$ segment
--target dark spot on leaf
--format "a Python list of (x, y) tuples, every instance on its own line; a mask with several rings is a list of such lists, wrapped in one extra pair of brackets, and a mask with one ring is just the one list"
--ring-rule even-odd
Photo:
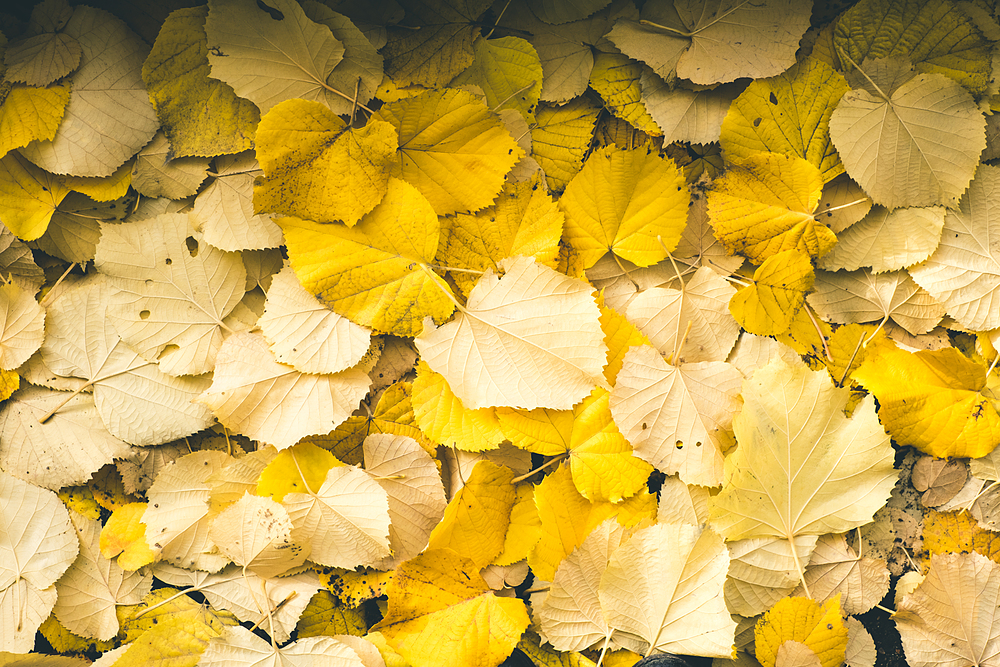
[(193, 257), (197, 257), (199, 250), (199, 245), (197, 240), (192, 237), (186, 237), (185, 243), (192, 258)]
[(753, 122), (754, 127), (759, 127), (760, 124), (762, 120), (762, 118), (756, 118)]

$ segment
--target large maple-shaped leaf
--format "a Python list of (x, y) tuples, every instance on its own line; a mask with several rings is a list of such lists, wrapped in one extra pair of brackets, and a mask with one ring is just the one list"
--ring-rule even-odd
[(77, 39), (82, 49), (80, 65), (70, 78), (72, 91), (65, 115), (54, 138), (49, 141), (36, 141), (21, 149), (23, 155), (40, 167), (54, 173), (78, 176), (108, 176), (151, 139), (159, 124), (141, 76), (141, 68), (149, 48), (121, 20), (100, 9), (82, 6), (75, 8), (62, 33)]
[(559, 206), (566, 216), (564, 239), (580, 256), (585, 268), (590, 268), (606, 253), (610, 252), (639, 266), (649, 266), (665, 258), (667, 253), (675, 249), (686, 222), (690, 198), (682, 174), (674, 162), (643, 150), (621, 150), (615, 145), (591, 154), (580, 173), (571, 180), (559, 202)]
[(720, 361), (670, 365), (650, 346), (635, 346), (625, 356), (623, 366), (611, 395), (610, 408), (616, 422), (634, 448), (635, 456), (647, 461), (666, 474), (678, 473), (683, 482), (705, 486), (718, 486), (723, 480), (723, 451), (731, 442), (730, 429), (738, 404), (741, 376), (736, 368)]
[[(609, 626), (614, 629), (616, 640), (631, 650), (647, 654), (654, 651), (725, 658), (730, 658), (736, 625), (726, 608), (722, 589), (730, 557), (721, 537), (710, 529), (703, 529), (690, 524), (671, 522), (648, 527), (637, 532), (613, 553), (601, 578), (599, 597)], [(662, 549), (663, 544), (671, 544), (671, 549)]]
[(323, 375), (304, 373), (277, 361), (261, 334), (241, 333), (229, 337), (220, 350), (212, 383), (196, 400), (208, 407), (227, 428), (261, 442), (283, 448), (289, 447), (305, 436), (326, 434), (348, 418), (369, 389), (370, 379), (361, 369), (350, 368), (339, 373)]
[(958, 210), (950, 210), (946, 213), (940, 244), (927, 260), (911, 268), (910, 274), (916, 283), (925, 289), (946, 307), (950, 315), (970, 329), (979, 331), (1000, 327), (1000, 291), (997, 280), (1000, 275), (1000, 251), (992, 241), (1000, 231), (1000, 208), (997, 204), (997, 193), (1000, 188), (1000, 168), (983, 164), (959, 203)]
[(443, 662), (478, 667), (495, 667), (511, 652), (530, 621), (522, 600), (495, 596), (478, 573), (479, 568), (471, 560), (448, 550), (437, 549), (428, 551), (400, 566), (386, 591), (389, 598), (388, 613), (372, 630), (381, 631), (390, 645), (415, 667), (435, 667)]
[(983, 394), (987, 381), (985, 368), (965, 357), (959, 350), (950, 347), (933, 351), (923, 350), (913, 353), (898, 348), (890, 341), (883, 341), (869, 348), (864, 362), (853, 376), (879, 399), (879, 418), (898, 444), (914, 446), (926, 453), (940, 457), (981, 457), (991, 452), (1000, 442), (1000, 416), (991, 397)]
[(47, 367), (60, 376), (81, 378), (94, 388), (94, 401), (105, 427), (115, 436), (128, 443), (143, 446), (160, 444), (189, 435), (210, 425), (213, 419), (207, 409), (190, 401), (209, 385), (210, 379), (203, 377), (172, 377), (159, 370), (154, 362), (149, 362), (127, 347), (113, 328), (105, 313), (113, 291), (104, 276), (96, 275), (82, 281), (61, 296), (48, 310), (46, 326), (47, 337), (40, 353)]
[[(524, 154), (498, 116), (479, 99), (467, 91), (455, 89), (428, 92), (388, 104), (381, 108), (375, 118), (390, 122), (399, 133), (398, 161), (392, 172), (416, 187), (429, 201), (438, 215), (475, 211), (490, 205), (502, 188), (505, 175)], [(463, 173), (463, 178), (454, 178), (456, 173)]]
[(689, 79), (698, 84), (712, 84), (731, 81), (741, 77), (766, 77), (778, 74), (793, 64), (800, 39), (809, 24), (809, 5), (788, 0), (768, 0), (751, 6), (737, 0), (688, 0), (680, 2), (657, 0), (643, 5), (641, 21), (619, 21), (608, 36), (624, 53), (647, 64), (663, 78), (677, 76)]
[(430, 367), (443, 375), (466, 408), (497, 406), (567, 409), (604, 381), (602, 373), (606, 350), (598, 317), (599, 313), (589, 286), (536, 263), (530, 258), (518, 257), (503, 263), (507, 273), (501, 278), (490, 272), (483, 277), (469, 295), (467, 304), (453, 321), (423, 334), (416, 339), (417, 348)]
[(792, 367), (777, 359), (756, 372), (751, 379), (744, 382), (744, 407), (733, 423), (738, 446), (726, 459), (724, 489), (712, 502), (710, 523), (729, 540), (769, 536), (791, 539), (799, 535), (846, 531), (870, 521), (874, 513), (884, 504), (897, 478), (889, 439), (876, 418), (873, 398), (864, 399), (849, 420), (842, 413), (850, 392), (834, 386), (825, 371), (808, 371), (804, 366)]
[(269, 0), (270, 4), (256, 3), (246, 0), (211, 0), (205, 26), (208, 42), (208, 56), (212, 77), (228, 83), (239, 96), (250, 100), (265, 113), (282, 101), (297, 98), (322, 102), (337, 96), (326, 83), (326, 79), (344, 56), (344, 45), (335, 38), (329, 28), (309, 19), (294, 0)]
[(227, 319), (245, 294), (246, 272), (239, 254), (226, 252), (199, 242), (186, 214), (169, 213), (127, 224), (104, 224), (94, 263), (98, 270), (109, 277), (113, 288), (107, 314), (124, 342), (149, 362), (158, 362), (161, 370), (172, 375), (197, 375), (211, 371), (224, 338), (240, 325)]
[(0, 470), (0, 650), (26, 653), (32, 649), (36, 630), (56, 602), (56, 592), (53, 585), (78, 555), (79, 543), (65, 507), (54, 493), (17, 479)]
[(426, 316), (442, 323), (454, 310), (450, 287), (428, 267), (437, 252), (440, 224), (429, 203), (413, 186), (397, 179), (390, 179), (385, 198), (352, 229), (336, 225), (324, 225), (290, 216), (278, 220), (284, 231), (290, 262), (303, 286), (334, 310), (359, 324), (396, 335), (411, 336), (421, 332)]
[(829, 137), (829, 120), (837, 103), (849, 87), (843, 77), (827, 64), (813, 58), (807, 58), (774, 78), (754, 81), (733, 103), (722, 125), (721, 144), (728, 159), (746, 157), (755, 152), (772, 152), (798, 155), (820, 169), (824, 184), (843, 172), (843, 166)]

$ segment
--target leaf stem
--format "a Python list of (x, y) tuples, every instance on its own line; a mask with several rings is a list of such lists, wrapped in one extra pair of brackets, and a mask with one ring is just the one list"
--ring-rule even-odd
[(823, 347), (825, 355), (828, 361), (833, 362), (833, 357), (831, 353), (826, 339), (819, 325), (807, 304), (805, 310), (819, 337)]
[(518, 90), (513, 92), (506, 98), (498, 103), (492, 110), (492, 111), (496, 113), (502, 105), (514, 97), (530, 89), (535, 86), (537, 82), (536, 80), (532, 80), (529, 84)]
[(865, 333), (862, 331), (860, 338), (848, 362), (845, 367), (844, 373), (837, 385), (839, 387), (843, 387), (855, 358), (865, 341)]
[(511, 0), (507, 0), (507, 2), (499, 13), (494, 21), (494, 24), (491, 28), (489, 32), (485, 35), (484, 39), (489, 39), (492, 35), (503, 16), (510, 4)]
[(821, 211), (812, 217), (817, 220), (818, 220), (817, 216), (821, 216), (825, 214), (869, 201), (868, 197), (864, 197), (853, 201), (826, 209)]
[(39, 302), (39, 305), (44, 308), (48, 307), (54, 298), (53, 295), (58, 287), (76, 265), (76, 263), (71, 263), (49, 290), (45, 297)]
[(556, 456), (547, 462), (537, 468), (530, 471), (520, 476), (516, 477), (511, 480), (511, 484), (516, 484), (527, 479), (537, 473), (554, 464), (569, 458), (569, 453), (565, 452)]
[(891, 102), (890, 98), (868, 75), (856, 62), (852, 60), (843, 49), (838, 44), (837, 49), (841, 57), (845, 59), (861, 73), (864, 77), (874, 88), (886, 103), (890, 103)]
[(691, 38), (696, 33), (686, 32), (667, 26), (650, 21), (646, 19), (640, 19), (639, 22), (642, 25), (649, 26), (661, 30), (673, 33), (686, 38)]
[(800, 580), (806, 597), (813, 598), (809, 590), (804, 574), (804, 568), (799, 558), (795, 542), (793, 537), (789, 535), (785, 537), (789, 542), (794, 563), (797, 570), (800, 576)]
[(153, 362), (145, 362), (137, 366), (128, 368), (108, 374), (108, 375), (90, 380), (74, 391), (64, 400), (38, 420), (39, 424), (43, 424), (76, 396), (89, 387), (97, 383), (111, 378), (120, 375), (137, 370), (146, 366), (155, 365)]

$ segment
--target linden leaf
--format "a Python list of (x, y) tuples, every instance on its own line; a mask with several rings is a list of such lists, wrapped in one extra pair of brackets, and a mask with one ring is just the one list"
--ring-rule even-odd
[(0, 285), (0, 370), (13, 370), (26, 361), (40, 346), (44, 337), (44, 325), (45, 313), (31, 293), (23, 291), (15, 282)]
[(758, 615), (768, 610), (782, 598), (792, 593), (801, 580), (796, 563), (808, 563), (817, 544), (817, 535), (797, 536), (793, 542), (776, 538), (751, 538), (728, 543), (730, 563), (724, 590), (728, 607), (732, 612), (749, 617)]
[(563, 191), (570, 179), (582, 169), (584, 158), (589, 151), (600, 108), (595, 106), (585, 97), (579, 97), (562, 106), (551, 106), (541, 105), (536, 112), (536, 124), (531, 130), (532, 154), (545, 173), (549, 188), (557, 193)]
[(574, 483), (581, 494), (588, 500), (618, 502), (633, 495), (644, 486), (651, 470), (650, 466), (633, 455), (632, 447), (619, 431), (609, 407), (610, 395), (606, 389), (596, 387), (590, 394), (574, 406), (571, 413), (541, 408), (530, 411), (517, 411), (505, 408), (497, 410), (497, 415), (506, 436), (518, 447), (547, 456), (568, 456)]
[(711, 501), (710, 523), (729, 540), (771, 536), (790, 540), (800, 535), (815, 535), (849, 530), (870, 521), (874, 513), (885, 503), (897, 477), (890, 440), (878, 422), (872, 397), (864, 399), (849, 419), (842, 414), (850, 391), (833, 386), (826, 371), (810, 371), (803, 366), (791, 367), (777, 358), (744, 382), (742, 411), (734, 420), (734, 430), (739, 446), (725, 460), (725, 480), (721, 493)]
[(523, 601), (495, 596), (478, 573), (479, 568), (471, 560), (448, 550), (428, 550), (400, 566), (386, 591), (389, 599), (387, 615), (372, 630), (381, 631), (388, 643), (415, 667), (435, 667), (443, 663), (483, 667), (498, 665), (511, 652), (530, 622)]
[(41, 349), (42, 358), (49, 369), (60, 376), (81, 378), (94, 388), (94, 401), (102, 421), (112, 435), (131, 444), (146, 446), (159, 444), (190, 435), (210, 425), (213, 421), (208, 409), (191, 402), (211, 381), (204, 377), (172, 377), (159, 370), (155, 363), (147, 361), (125, 345), (113, 328), (105, 313), (113, 291), (106, 278), (98, 274), (79, 282), (59, 297), (47, 310), (46, 339)]
[(945, 307), (915, 283), (905, 271), (876, 274), (863, 270), (852, 272), (817, 272), (814, 292), (807, 297), (811, 306), (823, 317), (840, 324), (859, 323), (890, 319), (914, 335), (926, 333), (935, 327), (945, 313)]
[(681, 141), (696, 144), (706, 144), (719, 141), (723, 121), (741, 88), (737, 84), (719, 86), (711, 90), (695, 91), (679, 88), (671, 88), (661, 77), (644, 69), (640, 81), (642, 92), (642, 100), (649, 114), (657, 124), (664, 136), (664, 144)]
[(375, 118), (359, 129), (352, 129), (324, 105), (314, 101), (292, 99), (277, 104), (262, 117), (256, 136), (256, 154), (265, 176), (256, 181), (254, 187), (254, 206), (256, 211), (298, 216), (321, 222), (342, 221), (350, 226), (372, 211), (386, 193), (390, 169), (397, 145), (395, 129), (388, 123)]
[(108, 559), (117, 557), (116, 562), (123, 570), (134, 571), (155, 561), (156, 555), (150, 548), (145, 538), (146, 526), (141, 520), (148, 503), (129, 503), (113, 511), (101, 532), (99, 546), (102, 555)]
[(62, 624), (73, 633), (85, 637), (109, 640), (119, 632), (119, 621), (116, 615), (116, 605), (138, 605), (150, 590), (153, 582), (152, 576), (147, 573), (127, 572), (118, 564), (104, 557), (99, 548), (101, 525), (97, 519), (87, 519), (74, 513), (70, 517), (75, 526), (80, 542), (80, 550), (77, 558), (56, 584), (59, 596), (53, 612)]
[(391, 561), (378, 564), (376, 569), (386, 569), (414, 557), (427, 547), (431, 531), (440, 524), (447, 506), (443, 484), (435, 461), (412, 437), (374, 433), (364, 439), (365, 469), (386, 492), (391, 523), (389, 529), (390, 546), (393, 554)]
[(61, 33), (77, 39), (82, 50), (80, 65), (69, 79), (72, 90), (65, 114), (53, 140), (35, 141), (20, 150), (23, 155), (38, 166), (53, 173), (80, 176), (106, 176), (111, 174), (152, 138), (159, 124), (141, 76), (142, 65), (149, 48), (123, 21), (102, 10), (79, 5)]
[(867, 266), (876, 272), (897, 270), (925, 260), (934, 252), (941, 240), (947, 210), (942, 207), (916, 207), (891, 210), (879, 206), (873, 208), (865, 217), (838, 234), (838, 242), (831, 251), (818, 260), (818, 267), (830, 271), (845, 269), (851, 271)]
[(325, 667), (364, 667), (365, 663), (351, 647), (333, 637), (304, 637), (279, 648), (240, 626), (226, 628), (222, 635), (211, 639), (197, 664), (207, 667), (249, 667), (268, 664), (277, 665), (321, 664)]
[[(822, 536), (818, 541), (805, 574), (805, 581), (813, 598), (821, 604), (839, 595), (841, 607), (845, 615), (863, 614), (870, 610), (884, 598), (890, 588), (890, 574), (884, 561), (876, 558), (861, 557), (848, 545), (843, 534)], [(805, 590), (800, 586), (792, 595), (804, 594)]]
[(672, 161), (643, 150), (622, 150), (612, 146), (591, 154), (582, 170), (569, 183), (558, 205), (566, 216), (564, 239), (577, 252), (585, 268), (590, 268), (606, 253), (610, 252), (639, 266), (646, 267), (666, 258), (667, 253), (675, 249), (685, 225), (690, 198), (683, 176)]
[(5, 226), (19, 238), (26, 241), (31, 241), (37, 239), (44, 234), (56, 209), (70, 191), (56, 177), (32, 164), (17, 153), (11, 152), (0, 159), (0, 216)]
[(843, 664), (848, 635), (840, 610), (839, 598), (835, 598), (822, 605), (808, 598), (791, 596), (780, 601), (766, 613), (756, 626), (754, 631), (757, 656), (764, 667), (774, 667), (781, 664), (794, 664), (781, 661), (782, 650), (788, 642), (802, 644), (818, 658), (818, 664), (822, 667), (836, 667)]
[(768, 153), (757, 153), (735, 164), (714, 182), (708, 193), (708, 213), (717, 235), (731, 254), (739, 253), (758, 263), (784, 250), (798, 249), (812, 257), (818, 257), (828, 252), (836, 242), (836, 236), (813, 217), (822, 191), (822, 175), (816, 167), (799, 157)]
[(225, 509), (216, 516), (209, 532), (210, 539), (218, 546), (220, 552), (238, 565), (263, 577), (277, 576), (302, 564), (308, 555), (308, 550), (298, 543), (293, 534), (292, 522), (286, 509), (270, 498), (259, 497), (245, 493), (242, 498)]
[(196, 230), (202, 233), (204, 240), (217, 248), (228, 251), (275, 248), (281, 245), (283, 240), (280, 227), (266, 214), (255, 214), (253, 203), (253, 185), (255, 176), (263, 175), (251, 153), (243, 153), (235, 156), (221, 156), (216, 158), (214, 168), (215, 177), (199, 192), (189, 216)]
[(494, 561), (503, 549), (516, 494), (512, 482), (514, 475), (510, 468), (487, 461), (480, 461), (475, 465), (464, 486), (454, 493), (444, 512), (444, 517), (431, 533), (428, 544), (429, 549), (449, 549), (474, 562), (477, 568), (482, 568)]
[(647, 461), (667, 475), (677, 473), (685, 483), (706, 486), (718, 486), (723, 480), (723, 451), (732, 443), (730, 433), (733, 418), (739, 406), (738, 398), (742, 377), (735, 368), (723, 362), (715, 361), (670, 365), (650, 346), (636, 346), (627, 352), (617, 383), (611, 393), (610, 408), (616, 422), (634, 449), (635, 456)]
[(833, 33), (833, 48), (843, 49), (850, 58), (859, 63), (866, 59), (906, 56), (922, 72), (936, 72), (953, 78), (977, 95), (984, 94), (991, 78), (991, 46), (971, 20), (949, 0), (907, 0), (900, 2), (889, 0), (864, 0), (854, 5), (839, 18)]
[(414, 342), (430, 368), (443, 375), (465, 407), (472, 409), (494, 406), (568, 409), (598, 385), (604, 385), (603, 370), (606, 350), (599, 321), (599, 313), (588, 285), (538, 264), (532, 258), (519, 257), (503, 262), (507, 273), (501, 278), (489, 271), (471, 291), (467, 304), (454, 320), (440, 327), (425, 330)]
[(985, 147), (985, 119), (972, 97), (960, 84), (940, 74), (920, 74), (892, 90), (877, 89), (876, 93), (863, 89), (852, 90), (844, 95), (830, 119), (829, 126), (830, 135), (847, 172), (876, 203), (891, 209), (902, 206), (955, 206), (975, 174), (980, 154)]
[(538, 102), (542, 84), (542, 67), (537, 53), (530, 43), (518, 37), (505, 37), (491, 40), (480, 37), (473, 43), (474, 60), (471, 66), (451, 82), (450, 86), (479, 85), (486, 97), (487, 107), (496, 112), (505, 109), (515, 109), (530, 124), (534, 122), (534, 110)]
[(1000, 566), (978, 553), (932, 555), (928, 574), (917, 588), (897, 602), (897, 612), (892, 616), (900, 633), (908, 664), (918, 667), (941, 665), (952, 667), (968, 664), (994, 665), (997, 628), (997, 609), (1000, 602)]
[[(17, 148), (21, 148), (36, 140), (46, 141), (53, 138), (62, 119), (70, 96), (70, 86), (57, 86), (46, 88), (34, 88), (22, 86), (15, 86), (10, 89), (0, 107), (0, 157)], [(6, 76), (10, 77), (9, 69)]]
[(951, 347), (933, 351), (922, 350), (912, 353), (899, 349), (888, 339), (868, 348), (865, 362), (852, 376), (879, 399), (879, 419), (900, 445), (910, 445), (939, 458), (985, 456), (1000, 443), (1000, 416), (992, 400), (983, 394), (987, 380), (984, 367), (968, 359), (957, 349)]
[(934, 253), (924, 262), (911, 268), (910, 273), (916, 283), (925, 289), (947, 308), (947, 313), (972, 330), (980, 331), (1000, 327), (1000, 314), (994, 302), (1000, 295), (996, 286), (1000, 273), (1000, 252), (989, 243), (1000, 220), (1000, 212), (995, 203), (997, 190), (1000, 186), (1000, 168), (982, 165), (959, 204), (959, 210), (946, 212), (941, 241)]
[[(239, 98), (228, 84), (210, 77), (209, 55), (205, 23), (209, 8), (203, 7), (175, 9), (163, 22), (151, 51), (142, 68), (142, 76), (171, 148), (169, 157), (210, 156), (235, 153), (252, 148), (255, 129), (260, 119), (260, 112), (252, 102)], [(199, 109), (197, 114), (190, 113), (192, 109)]]
[[(722, 538), (713, 531), (689, 524), (672, 522), (654, 525), (640, 530), (613, 552), (601, 579), (599, 597), (609, 626), (617, 632), (616, 641), (633, 651), (644, 654), (655, 651), (723, 658), (731, 657), (736, 624), (727, 611), (723, 591), (729, 556)], [(671, 544), (669, 549), (662, 549), (663, 544)]]
[(750, 333), (763, 336), (779, 334), (787, 330), (805, 301), (806, 293), (812, 289), (815, 276), (809, 257), (795, 248), (769, 256), (754, 273), (753, 284), (738, 291), (730, 301), (730, 312), (743, 329)]
[(760, 78), (779, 74), (793, 64), (800, 40), (809, 25), (810, 4), (784, 0), (766, 0), (752, 6), (736, 1), (709, 2), (705, 0), (689, 0), (675, 3), (663, 0), (643, 4), (641, 22), (620, 20), (608, 36), (624, 53), (649, 65), (658, 74), (667, 80), (676, 76), (688, 79), (697, 84), (713, 84), (731, 81), (743, 77)]
[[(444, 89), (425, 93), (382, 106), (375, 118), (391, 123), (399, 133), (399, 152), (392, 172), (416, 187), (429, 200), (438, 216), (459, 212), (476, 211), (490, 205), (503, 186), (505, 174), (525, 155), (496, 114), (480, 99), (465, 90)], [(454, 178), (455, 173), (463, 173), (463, 178)]]
[(479, 18), (490, 6), (489, 0), (450, 0), (438, 3), (415, 2), (411, 0), (403, 3), (406, 9), (405, 21), (388, 29), (388, 42), (382, 50), (387, 75), (400, 86), (416, 84), (433, 88), (443, 87), (474, 61), (472, 45), (480, 31)]
[(747, 157), (756, 152), (772, 152), (798, 156), (805, 159), (819, 169), (824, 183), (829, 182), (844, 170), (829, 135), (829, 120), (837, 103), (850, 88), (842, 75), (826, 64), (812, 58), (808, 58), (773, 78), (753, 81), (733, 103), (722, 125), (721, 145), (728, 159)]
[(264, 312), (258, 323), (277, 361), (290, 365), (300, 372), (320, 374), (337, 373), (357, 364), (368, 351), (371, 341), (371, 331), (330, 310), (304, 289), (290, 266), (286, 266), (282, 271), (275, 275), (267, 295)]
[(343, 58), (344, 46), (328, 28), (309, 19), (298, 4), (291, 0), (268, 0), (269, 4), (247, 0), (211, 0), (205, 25), (211, 77), (229, 84), (238, 96), (249, 99), (265, 114), (282, 101), (298, 98), (330, 105), (337, 96), (326, 84), (326, 79)]
[(24, 82), (32, 86), (47, 86), (53, 82), (68, 75), (79, 66), (82, 55), (82, 49), (79, 41), (65, 32), (45, 31), (22, 38), (8, 45), (3, 57), (6, 68), (5, 79), (14, 82)]
[(386, 196), (357, 226), (348, 229), (339, 225), (324, 225), (291, 217), (280, 218), (279, 223), (284, 231), (291, 264), (305, 288), (334, 310), (361, 325), (394, 335), (412, 336), (421, 331), (425, 316), (442, 323), (454, 310), (450, 288), (428, 267), (438, 248), (439, 221), (427, 200), (411, 185), (397, 179), (390, 179)]
[(208, 245), (201, 247), (185, 214), (167, 213), (156, 217), (125, 224), (103, 224), (94, 264), (113, 286), (107, 316), (126, 343), (148, 361), (157, 362), (163, 371), (172, 375), (197, 375), (213, 370), (220, 347), (236, 325), (228, 319), (245, 294), (246, 273), (239, 254), (222, 251)]
[(590, 74), (590, 86), (600, 95), (609, 111), (632, 126), (651, 135), (662, 135), (660, 128), (648, 113), (642, 100), (641, 83), (642, 68), (639, 63), (619, 53), (598, 52), (594, 58), (594, 67)]
[(30, 651), (34, 645), (35, 631), (51, 610), (56, 601), (56, 592), (53, 585), (70, 566), (78, 554), (79, 545), (66, 508), (54, 493), (17, 479), (0, 470), (0, 552), (5, 554), (0, 563), (0, 644), (4, 651), (23, 653)]
[(361, 369), (353, 368), (332, 375), (319, 375), (303, 373), (276, 361), (262, 335), (241, 332), (230, 337), (220, 348), (212, 384), (195, 400), (209, 407), (225, 427), (253, 439), (282, 449), (293, 445), (304, 436), (328, 433), (348, 417), (368, 391), (371, 381)]
[[(78, 394), (66, 403), (67, 394), (29, 385), (4, 402), (0, 411), (0, 467), (9, 471), (17, 471), (18, 476), (34, 484), (55, 490), (67, 486), (84, 483), (103, 465), (132, 456), (132, 448), (126, 443), (109, 433), (102, 422), (91, 394)], [(38, 422), (58, 406), (59, 411), (42, 424)]]
[(493, 408), (467, 409), (454, 393), (443, 376), (431, 370), (425, 361), (421, 360), (416, 364), (416, 375), (412, 387), (411, 400), (415, 424), (430, 438), (437, 443), (465, 451), (475, 452), (496, 449), (505, 438)]

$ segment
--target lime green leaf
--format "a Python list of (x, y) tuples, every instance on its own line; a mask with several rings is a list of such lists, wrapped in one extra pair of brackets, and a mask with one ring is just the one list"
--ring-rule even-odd
[(970, 94), (959, 84), (940, 74), (920, 74), (900, 85), (891, 93), (883, 87), (878, 95), (863, 89), (853, 90), (845, 94), (830, 119), (830, 135), (848, 173), (876, 203), (889, 208), (904, 206), (955, 206), (975, 174), (980, 154), (986, 145), (984, 117)]
[(344, 57), (344, 47), (328, 28), (309, 19), (295, 0), (268, 0), (269, 4), (257, 3), (250, 0), (211, 0), (205, 26), (212, 77), (230, 85), (238, 96), (248, 99), (265, 113), (282, 101), (297, 98), (331, 104), (336, 96), (325, 81)]
[(517, 37), (507, 37), (491, 40), (479, 37), (473, 45), (475, 59), (471, 66), (451, 82), (452, 86), (478, 85), (486, 96), (487, 106), (495, 112), (505, 109), (516, 109), (529, 124), (534, 122), (534, 110), (538, 102), (542, 84), (542, 68), (536, 51), (530, 43)]
[(52, 140), (35, 142), (20, 150), (23, 155), (40, 167), (54, 173), (78, 176), (106, 176), (112, 173), (151, 139), (159, 124), (141, 76), (142, 64), (148, 52), (148, 46), (119, 19), (102, 10), (82, 5), (75, 9), (63, 32), (77, 39), (82, 47), (81, 65), (69, 79), (72, 90), (64, 118)]
[(295, 99), (277, 104), (262, 118), (257, 130), (257, 156), (265, 176), (254, 185), (254, 203), (256, 211), (298, 216), (321, 222), (342, 221), (351, 226), (372, 210), (385, 194), (389, 171), (396, 147), (396, 131), (390, 124), (374, 119), (360, 129), (352, 129), (321, 103)]
[(812, 289), (814, 280), (813, 267), (808, 256), (796, 249), (782, 251), (767, 258), (754, 273), (753, 284), (738, 291), (730, 301), (730, 311), (746, 332), (766, 336), (780, 334), (787, 330), (805, 301), (805, 294)]
[(776, 77), (754, 81), (734, 102), (722, 126), (721, 144), (728, 160), (743, 158), (760, 151), (796, 155), (807, 160), (820, 170), (824, 184), (843, 172), (843, 166), (829, 137), (829, 121), (837, 102), (850, 88), (842, 76), (825, 63), (808, 57)]
[(879, 418), (895, 440), (901, 445), (910, 445), (939, 458), (958, 457), (980, 458), (991, 452), (1000, 441), (1000, 416), (993, 400), (983, 394), (987, 380), (984, 368), (970, 360), (954, 348), (912, 353), (899, 349), (889, 340), (868, 347), (864, 363), (852, 376), (876, 396), (880, 404)]
[(640, 22), (625, 20), (618, 22), (608, 36), (625, 54), (649, 65), (660, 76), (669, 80), (676, 76), (707, 85), (732, 81), (742, 77), (756, 78), (774, 76), (794, 64), (801, 37), (809, 26), (811, 4), (787, 0), (765, 0), (751, 5), (745, 2), (710, 2), (706, 0), (684, 3), (679, 6), (665, 0), (644, 3)]
[[(393, 172), (415, 186), (429, 201), (438, 215), (478, 210), (490, 205), (503, 186), (505, 175), (523, 155), (523, 151), (510, 135), (497, 115), (471, 93), (455, 89), (433, 91), (385, 105), (375, 116), (392, 124), (399, 133), (398, 163)], [(463, 178), (454, 178), (460, 172)]]
[(16, 153), (9, 153), (0, 160), (0, 218), (9, 230), (22, 239), (28, 241), (35, 240), (44, 234), (57, 207), (69, 191), (55, 176), (35, 166)]
[(239, 98), (228, 84), (209, 77), (208, 45), (204, 27), (208, 9), (203, 6), (175, 10), (164, 22), (142, 70), (142, 76), (171, 147), (171, 157), (206, 156), (235, 153), (252, 148), (255, 129), (261, 114), (252, 102)]
[(601, 97), (610, 111), (616, 116), (648, 134), (657, 136), (663, 133), (650, 116), (643, 102), (640, 81), (643, 67), (639, 63), (621, 54), (612, 54), (600, 52), (596, 56), (590, 79), (590, 85)]
[(755, 262), (762, 262), (767, 258), (784, 250), (798, 249), (814, 257), (824, 255), (836, 242), (836, 236), (813, 217), (822, 191), (822, 176), (817, 168), (802, 158), (771, 153), (757, 153), (735, 164), (722, 176), (716, 180), (708, 194), (708, 213), (717, 235), (730, 253), (742, 253)]
[(479, 33), (478, 19), (490, 6), (490, 0), (444, 0), (440, 2), (410, 1), (403, 3), (406, 10), (405, 22), (396, 27), (390, 26), (388, 32), (388, 42), (382, 50), (386, 73), (397, 85), (404, 86), (415, 84), (434, 88), (442, 87), (474, 61), (472, 45)]
[(303, 286), (331, 308), (355, 322), (382, 332), (411, 336), (422, 331), (425, 316), (442, 323), (454, 310), (450, 289), (429, 267), (438, 247), (439, 222), (429, 203), (412, 185), (390, 178), (386, 194), (382, 201), (353, 228), (317, 223), (288, 216), (277, 220), (284, 231), (291, 263)]
[(992, 75), (991, 66), (992, 48), (969, 18), (948, 0), (862, 0), (849, 9), (837, 22), (834, 32), (834, 46), (844, 50), (851, 59), (860, 64), (864, 60), (902, 55), (907, 57), (922, 72), (935, 72), (951, 77), (977, 95), (985, 93)]
[(70, 96), (70, 86), (54, 86), (47, 88), (34, 88), (22, 86), (15, 86), (10, 89), (0, 107), (0, 158), (14, 149), (23, 147), (36, 140), (45, 141), (53, 138), (62, 119)]
[(668, 252), (675, 249), (685, 225), (690, 197), (683, 175), (672, 160), (662, 158), (645, 150), (623, 150), (610, 146), (591, 155), (581, 172), (571, 180), (558, 204), (566, 215), (564, 239), (578, 253), (585, 268), (590, 268), (605, 254), (610, 252), (639, 266), (646, 267), (666, 258)]
[(600, 110), (585, 97), (579, 97), (562, 106), (541, 106), (536, 113), (536, 124), (531, 131), (533, 150), (532, 154), (545, 173), (549, 189), (558, 192), (563, 191), (571, 178), (582, 169), (584, 157), (589, 150)]

